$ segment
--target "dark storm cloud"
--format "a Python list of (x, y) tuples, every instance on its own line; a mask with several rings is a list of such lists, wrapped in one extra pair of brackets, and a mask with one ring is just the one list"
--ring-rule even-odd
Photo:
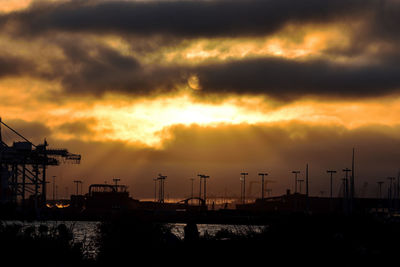
[(251, 94), (265, 94), (283, 99), (297, 98), (306, 95), (317, 95), (351, 97), (365, 97), (378, 96), (397, 92), (400, 87), (400, 68), (397, 63), (400, 56), (395, 51), (377, 56), (372, 64), (351, 64), (335, 63), (328, 60), (317, 60), (299, 61), (280, 58), (266, 58), (235, 60), (217, 63), (205, 63), (193, 66), (183, 65), (175, 65), (165, 66), (153, 64), (149, 65), (143, 64), (130, 55), (123, 55), (118, 51), (104, 45), (79, 39), (73, 39), (64, 38), (54, 41), (64, 54), (65, 59), (49, 60), (50, 70), (40, 71), (35, 68), (34, 63), (23, 59), (11, 57), (0, 57), (0, 76), (21, 75), (28, 75), (52, 81), (56, 80), (60, 82), (66, 93), (101, 95), (108, 92), (116, 92), (132, 94), (149, 94), (162, 91), (166, 92), (173, 91), (181, 85), (186, 85), (188, 78), (192, 75), (198, 75), (202, 89), (200, 92)]
[[(79, 93), (101, 95), (110, 91), (134, 94), (148, 94), (161, 91), (172, 91), (186, 82), (192, 74), (199, 76), (202, 92), (266, 94), (284, 99), (290, 99), (305, 95), (325, 95), (366, 97), (383, 95), (398, 91), (400, 84), (400, 68), (397, 63), (399, 58), (396, 43), (398, 35), (396, 26), (399, 22), (400, 6), (396, 1), (350, 0), (322, 1), (318, 0), (296, 1), (287, 0), (277, 1), (220, 1), (154, 1), (140, 2), (118, 1), (91, 1), (39, 2), (24, 10), (0, 16), (1, 23), (14, 26), (20, 36), (40, 36), (59, 47), (66, 57), (58, 60), (46, 59), (52, 68), (39, 72), (34, 68), (34, 64), (16, 58), (0, 57), (0, 76), (25, 74), (53, 81), (59, 81), (67, 93)], [(157, 65), (157, 62), (147, 65), (133, 57), (96, 42), (89, 38), (85, 40), (85, 34), (53, 34), (49, 39), (47, 33), (72, 32), (120, 34), (135, 45), (135, 40), (152, 40), (150, 36), (155, 34), (168, 35), (167, 40), (172, 43), (192, 37), (237, 37), (251, 35), (265, 35), (273, 33), (289, 22), (302, 23), (318, 23), (342, 21), (344, 19), (363, 19), (361, 32), (353, 32), (351, 45), (344, 50), (333, 48), (324, 52), (334, 55), (342, 54), (348, 56), (365, 53), (371, 40), (389, 43), (386, 47), (375, 54), (372, 61), (366, 64), (335, 63), (326, 59), (301, 61), (290, 60), (279, 58), (266, 58), (233, 60), (217, 63), (204, 63), (200, 65)], [(158, 49), (138, 42), (138, 46), (146, 52), (146, 46), (153, 50)], [(126, 37), (130, 34), (143, 36), (147, 38)]]
[(303, 1), (283, 0), (278, 1), (266, 0), (239, 0), (233, 1), (218, 0), (214, 1), (150, 1), (144, 2), (114, 1), (72, 1), (60, 3), (52, 3), (40, 2), (31, 6), (28, 10), (16, 12), (2, 17), (3, 23), (10, 22), (17, 22), (21, 34), (34, 36), (42, 32), (52, 31), (87, 32), (103, 32), (136, 34), (142, 35), (163, 34), (185, 37), (215, 37), (224, 36), (228, 37), (239, 36), (264, 35), (272, 33), (279, 29), (288, 22), (300, 23), (315, 22), (327, 22), (345, 17), (352, 17), (377, 7), (379, 2), (371, 0), (332, 0), (328, 1), (312, 0)]
[(37, 70), (34, 63), (19, 57), (8, 55), (0, 55), (0, 78), (2, 78), (10, 76), (15, 76), (33, 73)]
[(56, 72), (49, 76), (57, 77), (61, 80), (65, 90), (70, 93), (82, 93), (98, 95), (111, 91), (135, 94), (149, 94), (156, 91), (172, 91), (180, 84), (186, 84), (189, 76), (193, 74), (199, 76), (202, 92), (252, 94), (266, 94), (284, 99), (296, 98), (303, 95), (350, 96), (366, 97), (383, 95), (395, 92), (400, 88), (400, 68), (394, 55), (389, 59), (385, 57), (373, 64), (367, 65), (354, 65), (335, 63), (325, 60), (296, 61), (279, 58), (269, 58), (249, 59), (193, 66), (148, 66), (139, 64), (134, 58), (122, 55), (112, 49), (99, 46), (94, 54), (90, 54), (81, 46), (70, 44), (63, 48), (68, 59), (68, 63), (56, 64), (65, 66), (60, 68), (55, 67)]
[(49, 77), (55, 78), (59, 78), (65, 89), (71, 92), (89, 91), (96, 93), (114, 89), (119, 90), (128, 90), (127, 86), (132, 85), (138, 82), (135, 78), (135, 73), (140, 69), (140, 65), (134, 58), (121, 55), (118, 51), (109, 48), (98, 44), (81, 42), (74, 42), (77, 40), (63, 40), (58, 42), (60, 47), (63, 51), (66, 59), (59, 62), (53, 62), (55, 72), (49, 74)]
[(133, 57), (120, 54), (119, 52), (103, 45), (90, 43), (90, 44), (75, 43), (74, 41), (63, 41), (60, 45), (67, 59), (53, 63), (55, 72), (47, 74), (51, 78), (60, 80), (63, 87), (68, 93), (80, 93), (101, 94), (112, 91), (119, 92), (124, 92), (136, 94), (147, 94), (158, 89), (173, 88), (175, 84), (181, 81), (180, 72), (173, 67), (165, 69), (161, 67), (153, 66), (143, 66)]
[(197, 69), (201, 84), (205, 91), (247, 93), (264, 93), (276, 96), (287, 97), (294, 97), (305, 94), (320, 95), (359, 96), (375, 96), (393, 92), (400, 88), (400, 69), (397, 64), (391, 61), (368, 65), (350, 65), (337, 63), (321, 60), (313, 60), (302, 62), (273, 58), (246, 60), (204, 66)]

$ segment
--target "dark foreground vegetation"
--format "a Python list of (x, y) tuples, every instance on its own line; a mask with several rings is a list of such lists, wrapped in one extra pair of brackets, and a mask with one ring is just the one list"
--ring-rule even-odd
[(379, 218), (367, 215), (359, 216), (312, 216), (299, 214), (280, 217), (274, 221), (260, 233), (249, 231), (237, 234), (224, 229), (213, 236), (198, 237), (195, 226), (187, 228), (185, 232), (185, 240), (178, 240), (165, 226), (150, 223), (130, 218), (125, 218), (101, 224), (100, 251), (97, 263), (107, 266), (113, 265), (120, 266), (143, 266), (138, 263), (143, 262), (148, 266), (267, 266), (274, 262), (289, 263), (305, 263), (311, 265), (324, 265), (336, 264), (340, 265), (352, 263), (357, 264), (378, 262), (381, 264), (392, 259), (397, 259), (400, 249), (400, 222)]
[(332, 265), (367, 264), (368, 266), (376, 262), (379, 266), (391, 260), (397, 260), (400, 250), (400, 221), (368, 215), (357, 216), (327, 215), (322, 216), (298, 214), (276, 217), (262, 232), (246, 231), (237, 234), (223, 229), (213, 236), (198, 236), (196, 224), (188, 224), (185, 230), (185, 238), (182, 240), (175, 236), (166, 225), (153, 223), (130, 216), (124, 216), (103, 222), (99, 227), (97, 259), (87, 259), (81, 244), (74, 242), (70, 231), (64, 224), (51, 229), (44, 226), (21, 229), (19, 225), (0, 226), (1, 256), (3, 260), (11, 260), (14, 266), (250, 266), (270, 266), (278, 262), (282, 265), (290, 263), (325, 266)]
[(19, 224), (6, 224), (0, 222), (0, 254), (2, 266), (87, 266), (93, 264), (93, 260), (89, 260), (85, 255), (82, 244), (74, 241), (71, 229), (64, 224), (60, 224), (53, 227), (49, 227), (43, 224), (37, 227), (33, 226), (25, 227)]

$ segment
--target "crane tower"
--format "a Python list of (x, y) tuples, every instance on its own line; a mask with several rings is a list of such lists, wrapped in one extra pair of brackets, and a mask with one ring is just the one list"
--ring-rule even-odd
[[(66, 149), (49, 149), (46, 139), (42, 144), (35, 145), (21, 134), (3, 122), (0, 117), (0, 203), (24, 203), (27, 197), (33, 200), (36, 208), (37, 207), (46, 203), (46, 169), (50, 166), (57, 166), (65, 162), (79, 164), (81, 159), (81, 155), (71, 153)], [(2, 130), (3, 126), (24, 141), (13, 141), (12, 145), (7, 144), (2, 137)]]

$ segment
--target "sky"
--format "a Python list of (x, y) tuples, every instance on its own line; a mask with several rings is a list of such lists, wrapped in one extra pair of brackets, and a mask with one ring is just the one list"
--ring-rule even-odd
[[(387, 188), (389, 175), (397, 177), (400, 167), (400, 89), (399, 45), (400, 1), (390, 0), (230, 0), (164, 0), (122, 1), (106, 0), (70, 1), (0, 0), (0, 115), (3, 121), (37, 144), (46, 139), (52, 148), (64, 148), (83, 157), (80, 165), (67, 164), (49, 169), (49, 176), (57, 176), (58, 194), (61, 198), (74, 190), (73, 180), (83, 180), (84, 192), (91, 183), (112, 183), (112, 178), (120, 178), (122, 183), (128, 185), (131, 196), (138, 199), (154, 197), (154, 179), (160, 173), (167, 176), (165, 187), (167, 197), (179, 199), (190, 195), (191, 179), (201, 173), (209, 175), (207, 194), (238, 196), (240, 192), (240, 172), (247, 171), (248, 195), (261, 196), (259, 172), (267, 172), (273, 196), (294, 188), (293, 170), (301, 170), (300, 179), (304, 178), (306, 163), (310, 166), (310, 195), (327, 195), (329, 191), (327, 170), (336, 170), (333, 193), (338, 196), (344, 168), (351, 168), (351, 152), (355, 148), (356, 196), (377, 196), (377, 181), (384, 181)], [(3, 132), (4, 140), (12, 144), (15, 136)]]

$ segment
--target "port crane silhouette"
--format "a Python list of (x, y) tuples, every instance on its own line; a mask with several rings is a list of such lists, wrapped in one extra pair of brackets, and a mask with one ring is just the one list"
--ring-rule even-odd
[[(24, 205), (27, 196), (34, 201), (35, 208), (46, 204), (47, 182), (47, 170), (49, 166), (57, 166), (63, 163), (68, 163), (79, 164), (81, 159), (81, 155), (71, 153), (66, 149), (52, 149), (48, 148), (49, 145), (45, 138), (43, 143), (36, 145), (10, 126), (3, 122), (0, 117), (0, 201), (3, 203), (16, 203), (21, 200)], [(7, 144), (2, 137), (3, 128), (24, 141), (13, 141), (12, 145)]]

